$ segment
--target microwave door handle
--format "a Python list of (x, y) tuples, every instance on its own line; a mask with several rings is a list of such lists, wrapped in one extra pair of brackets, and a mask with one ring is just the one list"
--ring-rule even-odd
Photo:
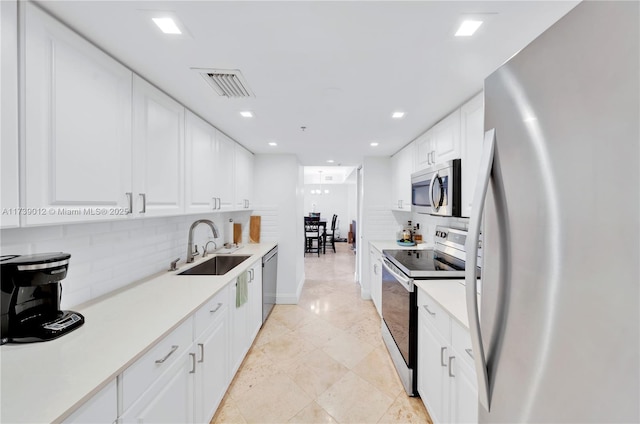
[(467, 238), (465, 248), (467, 254), (465, 268), (465, 283), (467, 311), (473, 352), (478, 384), (478, 396), (479, 402), (488, 412), (490, 407), (490, 385), (485, 354), (483, 346), (478, 307), (476, 266), (481, 221), (493, 164), (495, 147), (495, 129), (486, 131), (483, 146), (483, 152), (480, 164), (478, 177), (475, 188)]
[[(429, 192), (431, 203), (432, 209), (436, 212), (438, 211), (441, 205), (441, 199), (440, 199), (436, 202), (433, 192), (436, 184), (441, 184), (439, 180), (440, 180), (440, 177), (438, 172), (436, 172), (432, 178), (431, 181)], [(442, 194), (442, 189), (441, 192)]]

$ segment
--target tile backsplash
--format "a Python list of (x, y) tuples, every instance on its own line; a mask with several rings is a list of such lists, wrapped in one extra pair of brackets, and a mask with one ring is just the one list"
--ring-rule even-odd
[(243, 243), (248, 242), (249, 212), (229, 213), (138, 219), (118, 221), (7, 229), (0, 231), (0, 251), (1, 255), (63, 252), (71, 254), (67, 277), (62, 282), (62, 308), (70, 308), (108, 293), (139, 280), (167, 270), (171, 261), (181, 257), (180, 264), (185, 262), (189, 227), (196, 220), (205, 218), (214, 221), (219, 231), (219, 238), (213, 239), (209, 226), (201, 225), (196, 228), (193, 238), (200, 252), (207, 241), (214, 240), (220, 248), (225, 238), (225, 224), (231, 219), (242, 224), (243, 232)]

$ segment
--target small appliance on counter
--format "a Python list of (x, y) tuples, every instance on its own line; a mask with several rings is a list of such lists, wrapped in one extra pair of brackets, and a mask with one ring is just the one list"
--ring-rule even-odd
[(84, 317), (77, 312), (60, 310), (61, 290), (61, 281), (66, 277), (69, 261), (71, 255), (66, 253), (59, 252), (29, 255), (12, 255), (0, 257), (1, 273), (1, 292), (0, 345), (8, 342), (23, 343), (45, 341), (57, 338), (83, 325)]

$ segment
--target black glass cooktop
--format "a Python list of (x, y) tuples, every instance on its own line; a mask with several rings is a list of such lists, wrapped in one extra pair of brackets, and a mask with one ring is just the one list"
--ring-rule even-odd
[(464, 261), (441, 252), (435, 251), (433, 249), (415, 250), (384, 250), (382, 254), (387, 258), (403, 272), (409, 277), (418, 278), (464, 278)]

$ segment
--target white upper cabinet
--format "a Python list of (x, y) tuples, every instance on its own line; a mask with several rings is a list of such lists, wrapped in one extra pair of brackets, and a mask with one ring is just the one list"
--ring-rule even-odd
[(25, 224), (54, 224), (101, 219), (115, 219), (124, 217), (129, 209), (131, 192), (131, 109), (132, 73), (122, 65), (32, 4), (25, 1), (24, 33), (25, 83), (25, 206), (35, 212), (25, 216)]
[(215, 186), (214, 197), (218, 199), (217, 210), (230, 210), (234, 209), (234, 203), (235, 199), (234, 194), (235, 187), (234, 182), (235, 176), (234, 172), (235, 158), (235, 142), (220, 131), (216, 131), (216, 136), (215, 155), (213, 167)]
[(392, 193), (392, 210), (411, 212), (411, 175), (414, 169), (415, 144), (411, 143), (391, 157)]
[(462, 174), (461, 191), (461, 204), (462, 202), (461, 215), (464, 217), (469, 217), (471, 213), (474, 192), (482, 151), (484, 132), (484, 118), (483, 93), (479, 93), (461, 107), (461, 166)]
[(185, 179), (186, 212), (190, 213), (211, 212), (217, 207), (217, 201), (214, 197), (215, 185), (213, 166), (215, 162), (216, 134), (215, 128), (188, 110), (186, 114), (185, 143), (186, 158)]
[(460, 110), (456, 109), (453, 113), (450, 114), (435, 125), (416, 140), (416, 170), (420, 170), (454, 159), (460, 158)]
[(134, 214), (144, 216), (178, 215), (184, 213), (184, 107), (149, 83), (135, 75), (133, 85), (133, 160)]
[(442, 120), (432, 128), (434, 134), (435, 146), (435, 162), (440, 163), (454, 159), (460, 158), (460, 110), (458, 109)]
[(253, 190), (253, 177), (254, 155), (239, 144), (235, 144), (235, 209), (248, 209), (252, 208)]
[(187, 112), (186, 125), (186, 212), (191, 213), (230, 210), (235, 208), (234, 199), (234, 156), (235, 142), (206, 122), (191, 112)]
[(0, 217), (0, 227), (5, 228), (19, 226), (19, 216), (17, 208), (19, 207), (19, 185), (18, 94), (17, 7), (17, 2), (3, 1), (0, 4), (1, 31), (0, 38), (1, 42), (0, 61), (1, 66), (0, 75), (0, 81), (1, 103), (0, 108), (1, 152), (1, 203), (2, 213)]
[(420, 136), (414, 141), (415, 145), (415, 170), (421, 170), (435, 164), (435, 141), (432, 130), (429, 130)]

